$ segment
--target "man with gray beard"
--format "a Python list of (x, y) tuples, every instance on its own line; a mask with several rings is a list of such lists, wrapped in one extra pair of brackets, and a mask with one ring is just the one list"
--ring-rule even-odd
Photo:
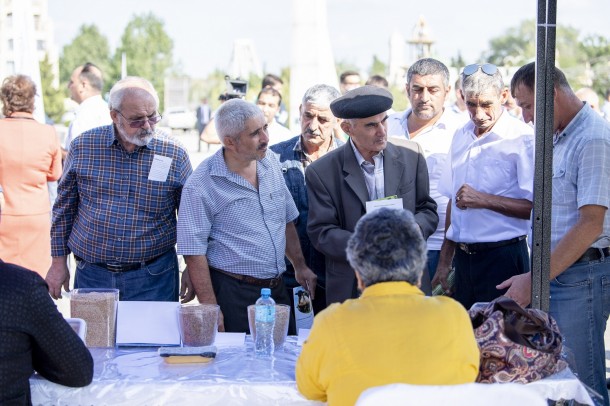
[(175, 250), (177, 215), (182, 188), (192, 171), (187, 151), (176, 140), (154, 130), (161, 117), (158, 113), (159, 97), (150, 82), (140, 77), (127, 77), (116, 83), (109, 93), (109, 109), (113, 124), (86, 131), (72, 142), (58, 190), (58, 197), (54, 206), (51, 233), (53, 261), (46, 278), (51, 296), (56, 299), (61, 297), (61, 286), (68, 292), (70, 276), (66, 262), (67, 254), (73, 252), (77, 265), (74, 288), (119, 288), (121, 300), (156, 301), (178, 301), (178, 263)]

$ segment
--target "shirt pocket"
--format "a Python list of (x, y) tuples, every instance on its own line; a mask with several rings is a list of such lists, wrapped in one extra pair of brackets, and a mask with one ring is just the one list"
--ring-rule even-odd
[(565, 167), (561, 166), (553, 170), (552, 179), (552, 188), (553, 204), (562, 206), (571, 202), (577, 202), (576, 188), (569, 178)]
[(482, 192), (493, 194), (500, 194), (510, 188), (510, 185), (516, 183), (516, 172), (511, 162), (491, 157), (482, 157), (479, 175), (480, 183), (479, 187), (477, 189)]

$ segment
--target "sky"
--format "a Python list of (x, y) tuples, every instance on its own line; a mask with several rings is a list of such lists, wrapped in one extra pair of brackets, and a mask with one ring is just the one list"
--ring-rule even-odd
[[(94, 1), (72, 0), (48, 0), (49, 14), (54, 24), (55, 40), (60, 50), (75, 38), (82, 24), (95, 24), (108, 39), (112, 50), (117, 47), (124, 29), (133, 16), (151, 12), (163, 21), (165, 30), (174, 42), (174, 62), (180, 65), (184, 73), (196, 78), (203, 78), (216, 68), (224, 70), (228, 68), (234, 39), (251, 38), (264, 72), (279, 73), (282, 67), (288, 67), (290, 63), (291, 0), (226, 0), (222, 1), (198, 0), (112, 0)], [(367, 72), (375, 55), (386, 64), (389, 57), (389, 38), (395, 30), (408, 39), (420, 15), (426, 19), (435, 40), (434, 51), (439, 59), (448, 62), (460, 52), (467, 64), (478, 61), (481, 53), (488, 49), (490, 39), (501, 35), (510, 27), (516, 26), (523, 20), (536, 17), (537, 0), (427, 0), (327, 0), (328, 29), (335, 61), (355, 66), (363, 72)], [(600, 34), (610, 39), (610, 0), (557, 0), (557, 24), (576, 28), (583, 34)], [(404, 53), (408, 59), (409, 51), (405, 44)]]

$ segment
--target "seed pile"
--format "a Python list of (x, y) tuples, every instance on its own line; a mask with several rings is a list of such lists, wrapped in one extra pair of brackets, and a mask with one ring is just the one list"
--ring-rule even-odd
[(89, 347), (115, 347), (116, 337), (116, 294), (113, 292), (91, 292), (83, 294), (72, 294), (70, 302), (71, 313), (71, 317), (84, 319), (87, 324), (86, 345)]

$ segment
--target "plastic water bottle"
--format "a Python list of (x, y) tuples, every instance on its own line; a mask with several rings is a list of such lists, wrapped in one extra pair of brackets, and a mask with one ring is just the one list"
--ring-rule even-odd
[(273, 334), (275, 321), (275, 302), (271, 297), (271, 290), (268, 288), (261, 288), (261, 297), (256, 301), (255, 308), (255, 328), (256, 332), (255, 343), (255, 354), (259, 357), (269, 357), (273, 354), (274, 348)]

